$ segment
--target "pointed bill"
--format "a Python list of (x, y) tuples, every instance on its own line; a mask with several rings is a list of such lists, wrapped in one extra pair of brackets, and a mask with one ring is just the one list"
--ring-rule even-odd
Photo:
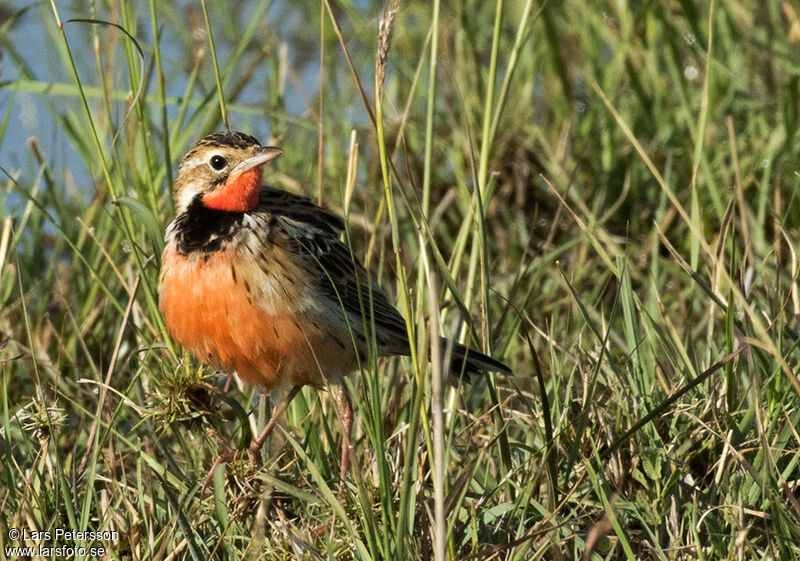
[(279, 148), (270, 146), (265, 146), (256, 149), (254, 155), (239, 162), (231, 171), (229, 176), (236, 176), (249, 170), (267, 163), (273, 160), (283, 154), (283, 150)]

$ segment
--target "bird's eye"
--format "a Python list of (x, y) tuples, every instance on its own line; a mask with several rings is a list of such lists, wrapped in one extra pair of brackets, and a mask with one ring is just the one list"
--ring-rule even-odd
[(210, 164), (213, 169), (219, 171), (223, 170), (227, 165), (227, 160), (223, 157), (219, 155), (214, 155), (210, 160)]

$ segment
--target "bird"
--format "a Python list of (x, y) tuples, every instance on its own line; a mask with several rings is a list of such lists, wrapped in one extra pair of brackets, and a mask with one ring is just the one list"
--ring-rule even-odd
[[(249, 449), (255, 459), (278, 419), (301, 388), (306, 385), (331, 391), (342, 426), (340, 477), (343, 481), (348, 471), (354, 408), (343, 378), (359, 368), (373, 338), (379, 356), (411, 354), (406, 321), (341, 236), (346, 224), (342, 217), (304, 196), (263, 184), (263, 166), (283, 154), (280, 148), (262, 145), (256, 138), (242, 132), (226, 131), (203, 136), (182, 158), (174, 185), (175, 217), (167, 227), (158, 283), (158, 303), (169, 335), (201, 363), (218, 370), (234, 371), (241, 380), (269, 392), (275, 387), (291, 388)], [(457, 372), (512, 372), (504, 363), (459, 344), (453, 345), (451, 368)], [(233, 457), (231, 450), (218, 457), (209, 473)]]

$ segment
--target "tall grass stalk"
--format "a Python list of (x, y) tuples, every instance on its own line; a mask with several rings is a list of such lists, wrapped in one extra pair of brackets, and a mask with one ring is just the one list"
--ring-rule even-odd
[(220, 75), (219, 64), (217, 60), (216, 49), (214, 43), (212, 28), (210, 23), (208, 11), (205, 0), (201, 0), (201, 4), (206, 28), (206, 32), (208, 36), (209, 45), (212, 56), (214, 75), (216, 82), (216, 89), (218, 97), (222, 123), (227, 130), (231, 130), (228, 121), (227, 110), (223, 88), (223, 82)]

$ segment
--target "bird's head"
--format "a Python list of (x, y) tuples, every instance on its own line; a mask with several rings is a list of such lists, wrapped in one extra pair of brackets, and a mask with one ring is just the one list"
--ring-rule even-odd
[(257, 206), (262, 182), (262, 165), (274, 159), (284, 153), (281, 149), (269, 146), (263, 146), (252, 136), (239, 132), (223, 132), (209, 135), (197, 142), (181, 161), (174, 191), (177, 214), (186, 211), (194, 199), (199, 198), (202, 204), (213, 209), (234, 212), (244, 212), (252, 210)]

